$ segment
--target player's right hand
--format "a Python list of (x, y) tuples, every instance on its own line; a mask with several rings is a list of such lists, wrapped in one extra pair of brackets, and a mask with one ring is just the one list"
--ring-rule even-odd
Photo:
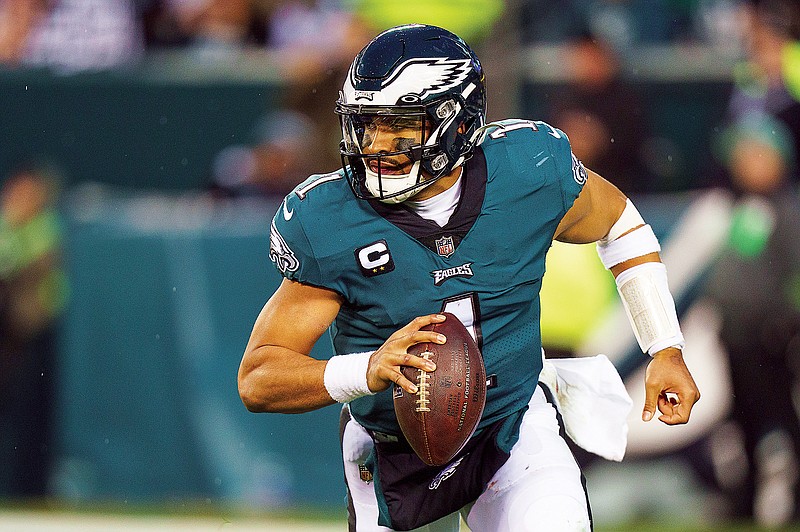
[(683, 358), (681, 350), (673, 347), (669, 347), (654, 354), (646, 369), (645, 380), (645, 389), (646, 395), (642, 418), (646, 422), (653, 418), (657, 407), (661, 414), (658, 419), (667, 425), (676, 425), (688, 423), (692, 407), (700, 398), (700, 392)]
[(423, 331), (419, 329), (428, 325), (445, 321), (445, 316), (438, 314), (433, 314), (418, 317), (394, 333), (371, 355), (367, 371), (367, 383), (371, 392), (379, 392), (388, 388), (392, 383), (396, 383), (407, 392), (413, 394), (417, 392), (416, 385), (404, 377), (401, 371), (401, 366), (415, 367), (429, 372), (435, 370), (435, 364), (421, 357), (407, 353), (408, 349), (414, 345), (425, 342), (444, 344), (446, 339), (442, 334), (431, 331)]

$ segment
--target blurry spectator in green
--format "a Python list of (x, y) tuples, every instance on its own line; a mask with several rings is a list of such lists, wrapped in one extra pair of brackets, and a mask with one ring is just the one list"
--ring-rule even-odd
[(751, 112), (760, 112), (773, 115), (784, 123), (794, 136), (794, 150), (800, 153), (800, 47), (800, 3), (796, 0), (750, 0), (745, 7), (746, 58), (737, 64), (734, 71), (734, 86), (729, 103), (729, 119), (732, 123)]
[(55, 323), (65, 304), (66, 282), (60, 266), (61, 226), (54, 206), (57, 189), (56, 180), (44, 169), (32, 166), (17, 170), (4, 181), (0, 190), (0, 465), (0, 497), (11, 498), (45, 496), (51, 455), (52, 417), (56, 355)]
[(739, 198), (731, 226), (728, 245), (711, 272), (706, 287), (707, 293), (717, 305), (722, 317), (720, 339), (730, 358), (731, 382), (735, 397), (733, 417), (743, 431), (749, 470), (743, 486), (722, 486), (736, 496), (732, 504), (764, 526), (781, 526), (800, 518), (798, 484), (800, 460), (800, 428), (793, 404), (793, 391), (797, 386), (800, 367), (800, 198), (793, 179), (797, 172), (797, 156), (790, 130), (774, 117), (759, 113), (746, 115), (723, 133), (717, 150), (728, 171), (732, 186)]

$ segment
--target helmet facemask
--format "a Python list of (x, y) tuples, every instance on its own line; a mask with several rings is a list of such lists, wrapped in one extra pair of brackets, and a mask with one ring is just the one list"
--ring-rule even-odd
[(424, 178), (421, 172), (421, 160), (428, 129), (424, 109), (406, 109), (401, 112), (391, 112), (360, 109), (361, 113), (340, 113), (343, 136), (341, 149), (343, 164), (348, 171), (355, 173), (353, 181), (357, 196), (364, 198), (374, 198), (389, 203), (398, 203), (404, 201), (421, 189)]
[[(416, 106), (384, 108), (359, 107), (354, 109), (341, 105), (337, 105), (337, 112), (340, 116), (343, 138), (340, 148), (344, 169), (355, 174), (350, 176), (356, 195), (363, 199), (376, 199), (388, 203), (401, 203), (449, 173), (464, 161), (463, 155), (470, 149), (467, 145), (459, 142), (463, 137), (459, 132), (462, 125), (453, 123), (462, 105), (449, 97), (424, 106)], [(391, 142), (382, 141), (374, 146), (375, 135), (390, 137)], [(451, 153), (445, 153), (444, 147), (451, 147)]]

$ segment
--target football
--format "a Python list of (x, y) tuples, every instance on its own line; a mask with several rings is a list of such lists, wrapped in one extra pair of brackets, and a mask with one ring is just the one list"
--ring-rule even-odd
[(416, 454), (429, 466), (444, 466), (462, 449), (474, 432), (482, 416), (486, 398), (486, 377), (483, 359), (476, 343), (459, 319), (451, 313), (444, 313), (446, 320), (422, 328), (443, 334), (447, 339), (446, 344), (424, 343), (413, 345), (407, 352), (432, 360), (436, 365), (436, 371), (430, 372), (407, 366), (400, 368), (407, 379), (417, 385), (418, 393), (410, 394), (398, 386), (394, 386), (394, 409), (403, 434)]

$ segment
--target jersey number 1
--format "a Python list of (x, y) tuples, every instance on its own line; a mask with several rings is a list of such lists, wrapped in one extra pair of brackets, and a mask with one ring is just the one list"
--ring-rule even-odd
[(478, 298), (476, 293), (469, 292), (446, 299), (443, 303), (441, 311), (450, 313), (456, 316), (466, 328), (477, 344), (479, 349), (482, 349), (482, 337), (480, 325), (480, 311)]

